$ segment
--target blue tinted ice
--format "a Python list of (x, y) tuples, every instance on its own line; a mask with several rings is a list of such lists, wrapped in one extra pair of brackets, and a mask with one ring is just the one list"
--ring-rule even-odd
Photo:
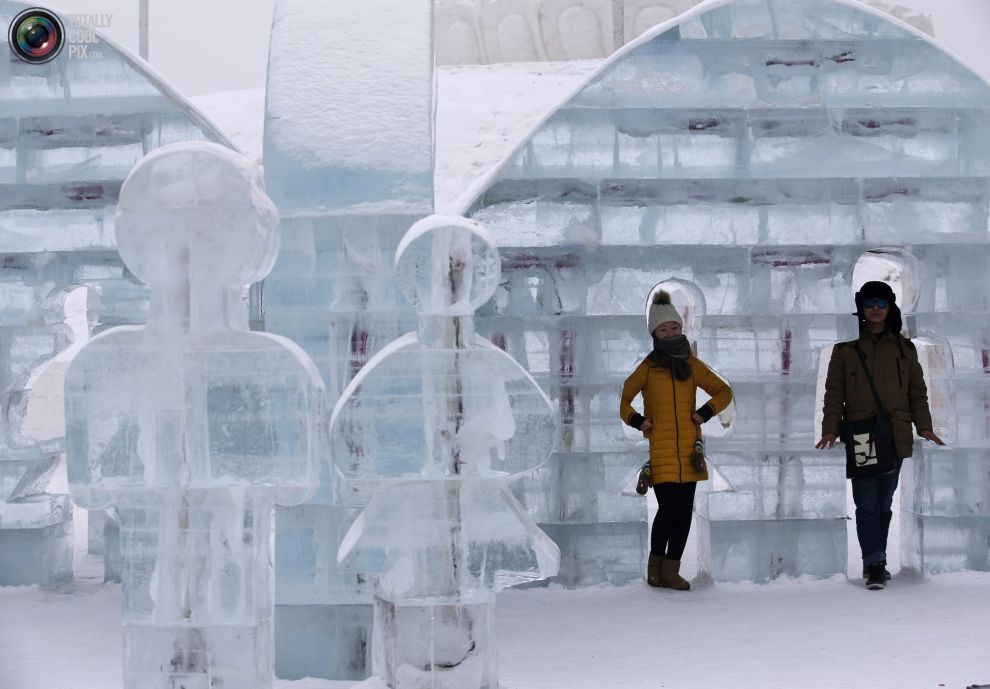
[[(433, 210), (433, 101), (432, 0), (347, 2), (340, 0), (280, 0), (276, 4), (269, 59), (264, 146), (266, 183), (282, 219), (283, 242), (275, 267), (256, 295), (256, 311), (263, 329), (290, 337), (307, 351), (324, 375), (330, 403), (378, 350), (415, 325), (415, 313), (397, 290), (393, 261), (397, 244), (409, 226)], [(292, 680), (314, 675), (339, 680), (363, 680), (371, 670), (367, 642), (371, 636), (371, 594), (361, 576), (339, 570), (334, 563), (340, 540), (362, 505), (356, 496), (345, 496), (334, 506), (329, 468), (327, 456), (320, 492), (309, 505), (279, 509), (277, 545), (278, 675)], [(334, 39), (313, 41), (314, 32)]]

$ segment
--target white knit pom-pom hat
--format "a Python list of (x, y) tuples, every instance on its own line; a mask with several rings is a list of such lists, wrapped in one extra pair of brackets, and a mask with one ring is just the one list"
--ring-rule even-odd
[(654, 296), (648, 312), (648, 330), (651, 336), (658, 326), (666, 322), (677, 322), (683, 330), (683, 321), (681, 316), (678, 311), (671, 302), (670, 294), (663, 290), (659, 290)]

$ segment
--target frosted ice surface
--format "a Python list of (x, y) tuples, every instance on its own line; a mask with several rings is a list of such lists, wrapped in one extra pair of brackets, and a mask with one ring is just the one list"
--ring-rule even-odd
[(318, 484), (323, 418), (323, 385), (315, 366), (297, 346), (280, 336), (248, 331), (244, 288), (270, 271), (278, 245), (278, 216), (263, 189), (260, 171), (241, 156), (215, 144), (191, 143), (165, 147), (143, 159), (123, 184), (116, 228), (119, 251), (130, 271), (150, 286), (152, 297), (148, 326), (123, 326), (103, 332), (84, 345), (70, 365), (66, 382), (67, 455), (72, 499), (87, 509), (118, 507), (124, 593), (124, 680), (127, 687), (150, 689), (168, 683), (271, 687), (273, 680), (273, 574), (270, 550), (272, 503), (298, 504), (311, 496)]
[[(283, 214), (315, 207), (323, 211), (349, 209), (361, 212), (431, 212), (433, 202), (432, 116), (434, 101), (432, 42), (424, 39), (432, 35), (432, 11), (430, 3), (372, 0), (356, 3), (315, 0), (281, 0), (276, 5), (270, 48), (264, 151), (265, 164), (274, 200)], [(314, 36), (332, 36), (332, 40), (313, 40)]]
[[(398, 3), (379, 0), (368, 2), (281, 0), (276, 3), (269, 56), (264, 143), (266, 183), (282, 217), (283, 242), (275, 267), (255, 295), (256, 314), (263, 317), (263, 329), (290, 337), (313, 358), (324, 378), (330, 403), (377, 351), (415, 325), (415, 314), (396, 288), (393, 261), (397, 244), (411, 224), (433, 211), (434, 101), (431, 0)], [(336, 506), (328, 469), (311, 505), (279, 511), (277, 540), (278, 676), (296, 679), (300, 672), (336, 680), (364, 680), (370, 669), (371, 593), (360, 576), (338, 570), (334, 562), (340, 541), (366, 496), (342, 494)], [(313, 43), (313, 31), (329, 38)]]
[(374, 673), (394, 687), (497, 688), (494, 612), (495, 594), (505, 586), (547, 578), (558, 572), (560, 552), (508, 489), (508, 479), (538, 468), (553, 451), (557, 432), (553, 407), (535, 380), (510, 356), (473, 332), (474, 311), (491, 298), (500, 280), (499, 255), (492, 239), (478, 224), (459, 218), (431, 216), (415, 224), (399, 244), (395, 260), (399, 287), (418, 313), (418, 329), (384, 348), (354, 377), (335, 406), (330, 427), (335, 473), (344, 485), (355, 482), (372, 494), (370, 500), (341, 543), (338, 559), (342, 566), (375, 576)]
[[(491, 310), (480, 311), (476, 328), (526, 364), (550, 394), (562, 420), (562, 442), (549, 467), (520, 482), (515, 491), (549, 534), (566, 540), (561, 571), (570, 585), (613, 579), (602, 570), (623, 571), (607, 533), (627, 534), (632, 521), (606, 521), (594, 510), (555, 509), (580, 466), (565, 453), (635, 462), (639, 441), (596, 412), (650, 347), (639, 310), (651, 286), (670, 279), (689, 283), (704, 296), (705, 320), (691, 333), (701, 356), (731, 381), (737, 399), (731, 434), (709, 438), (710, 451), (732, 488), (699, 496), (702, 570), (715, 578), (764, 580), (785, 574), (829, 575), (845, 571), (842, 454), (810, 452), (820, 428), (819, 364), (834, 343), (856, 337), (852, 293), (865, 279), (889, 279), (905, 307), (905, 323), (927, 372), (936, 422), (956, 438), (949, 456), (990, 445), (985, 423), (990, 352), (982, 325), (990, 292), (986, 268), (990, 159), (990, 87), (921, 33), (859, 3), (836, 0), (731, 0), (701, 4), (668, 29), (647, 34), (618, 52), (522, 143), (464, 211), (486, 225), (501, 248), (504, 280)], [(924, 548), (940, 548), (937, 569), (980, 565), (988, 526), (977, 518), (949, 527), (920, 505), (904, 546), (922, 561)], [(950, 475), (923, 473), (921, 458), (905, 466), (932, 490)], [(625, 561), (641, 561), (643, 545), (625, 540)], [(598, 473), (591, 494), (609, 490), (611, 475)], [(800, 546), (803, 535), (822, 549), (820, 558)]]
[[(25, 485), (43, 486), (61, 449), (64, 430), (60, 413), (44, 413), (50, 402), (61, 409), (61, 376), (71, 353), (65, 350), (66, 324), (50, 320), (47, 309), (63, 290), (73, 286), (86, 290), (95, 303), (101, 303), (102, 326), (144, 322), (148, 312), (148, 291), (127, 275), (115, 249), (114, 212), (122, 180), (145, 153), (170, 142), (207, 139), (227, 143), (209, 122), (137, 59), (101, 36), (99, 47), (90, 46), (102, 56), (83, 60), (69, 58), (67, 51), (46, 65), (27, 64), (10, 55), (0, 62), (0, 254), (4, 258), (0, 274), (1, 378), (9, 396), (2, 422), (0, 449), (0, 483), (21, 484), (16, 496), (0, 488), (0, 570), (31, 572), (36, 579), (19, 579), (16, 583), (47, 583), (71, 576), (71, 505), (66, 496), (26, 499)], [(0, 2), (0, 25), (8, 26), (16, 14), (32, 5), (4, 0)], [(0, 583), (14, 583), (0, 572)], [(17, 533), (5, 531), (16, 522)], [(28, 515), (39, 519), (32, 527)], [(26, 385), (34, 395), (23, 395)]]

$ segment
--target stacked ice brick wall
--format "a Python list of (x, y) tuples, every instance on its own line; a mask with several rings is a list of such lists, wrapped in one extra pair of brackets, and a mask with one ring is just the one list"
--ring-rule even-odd
[(620, 384), (649, 348), (644, 315), (646, 294), (655, 283), (674, 277), (692, 282), (704, 293), (707, 313), (698, 339), (699, 354), (732, 382), (738, 411), (731, 435), (709, 441), (709, 456), (728, 485), (727, 491), (705, 486), (696, 503), (702, 569), (718, 580), (766, 580), (784, 574), (828, 575), (846, 570), (845, 482), (841, 454), (815, 452), (816, 371), (821, 348), (855, 336), (853, 268), (870, 248), (900, 246), (916, 258), (923, 272), (912, 333), (947, 337), (956, 359), (952, 389), (960, 434), (947, 450), (918, 452), (908, 470), (906, 557), (985, 569), (990, 506), (974, 486), (986, 484), (990, 381), (988, 359), (988, 201), (990, 197), (990, 87), (921, 34), (859, 3), (833, 0), (737, 0), (705, 4), (621, 50), (523, 143), (466, 209), (493, 233), (503, 255), (504, 289), (478, 327), (530, 368), (557, 404), (564, 429), (560, 452), (535, 480), (523, 483), (518, 495), (562, 548), (561, 579), (572, 584), (628, 579), (641, 568), (645, 527), (642, 505), (618, 497), (622, 481), (646, 456), (640, 441), (628, 439), (617, 417)]
[[(99, 57), (71, 58), (65, 49), (55, 60), (43, 65), (23, 63), (9, 51), (0, 61), (0, 350), (0, 388), (6, 392), (5, 407), (20, 400), (24, 382), (60, 348), (58, 329), (44, 319), (46, 299), (67, 285), (86, 285), (100, 294), (102, 325), (143, 322), (147, 309), (146, 288), (129, 279), (114, 246), (114, 212), (121, 183), (135, 163), (153, 149), (170, 142), (208, 139), (227, 144), (225, 139), (173, 91), (122, 50), (100, 38)], [(67, 496), (47, 494), (46, 486), (62, 452), (60, 438), (42, 444), (29, 442), (4, 412), (0, 437), (0, 584), (48, 583), (71, 576), (71, 508)], [(17, 14), (31, 5), (0, 1), (0, 25), (7, 28)]]
[[(433, 103), (432, 2), (281, 0), (276, 4), (269, 57), (264, 150), (266, 185), (282, 217), (282, 245), (276, 265), (258, 293), (264, 329), (294, 339), (314, 359), (326, 383), (330, 408), (352, 377), (378, 350), (401, 334), (415, 329), (416, 314), (396, 289), (394, 258), (398, 242), (412, 224), (433, 211)], [(307, 676), (360, 680), (371, 672), (372, 591), (365, 577), (337, 569), (337, 552), (342, 539), (369, 496), (344, 485), (331, 486), (327, 453), (321, 491), (310, 504), (277, 510), (276, 565), (276, 674), (289, 680)]]

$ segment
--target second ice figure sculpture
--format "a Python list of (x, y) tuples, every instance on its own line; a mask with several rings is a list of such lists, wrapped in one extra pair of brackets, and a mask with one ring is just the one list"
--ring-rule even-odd
[(266, 689), (273, 684), (271, 505), (302, 503), (317, 486), (324, 391), (313, 362), (291, 340), (248, 330), (245, 287), (269, 273), (278, 245), (278, 219), (256, 169), (238, 154), (209, 143), (170, 145), (145, 158), (131, 173), (121, 191), (116, 228), (120, 254), (129, 269), (151, 287), (151, 307), (147, 327), (118, 327), (93, 338), (72, 361), (66, 380), (67, 453), (72, 498), (86, 510), (117, 506), (120, 518), (122, 563), (124, 686), (128, 689), (160, 689), (164, 687)]
[(464, 219), (432, 216), (414, 224), (398, 246), (396, 262), (398, 285), (418, 312), (418, 328), (385, 347), (352, 379), (335, 408), (330, 424), (336, 479), (352, 491), (372, 493), (371, 501), (345, 537), (338, 556), (344, 566), (375, 575), (375, 622), (372, 653), (373, 671), (393, 689), (497, 689), (494, 620), (495, 593), (505, 587), (556, 575), (560, 550), (539, 528), (507, 488), (509, 479), (543, 464), (553, 451), (557, 430), (552, 404), (529, 374), (510, 356), (473, 332), (474, 311), (492, 296), (500, 278), (499, 256), (493, 240), (478, 224)]

